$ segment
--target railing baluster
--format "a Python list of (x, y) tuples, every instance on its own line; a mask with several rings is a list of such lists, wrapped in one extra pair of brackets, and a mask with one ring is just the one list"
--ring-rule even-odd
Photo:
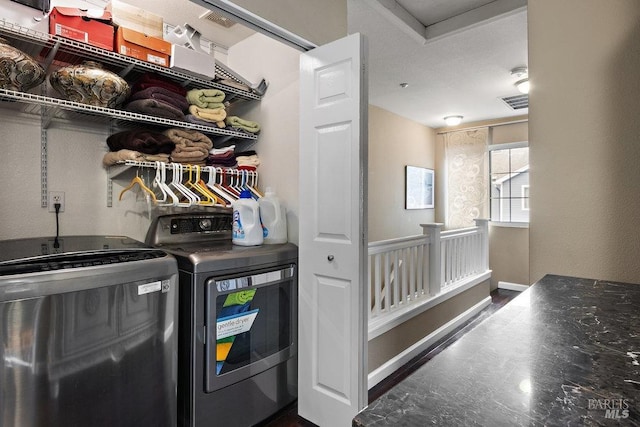
[(374, 300), (374, 316), (380, 315), (381, 310), (382, 280), (380, 260), (380, 255), (376, 253), (374, 260), (374, 275), (375, 279), (374, 284), (375, 293)]
[(488, 271), (488, 226), (486, 220), (477, 220), (477, 226), (459, 230), (441, 231), (442, 224), (422, 224), (424, 235), (370, 243), (369, 248), (369, 291), (371, 291), (369, 317), (373, 319), (389, 314), (398, 309), (419, 302), (422, 298), (435, 296), (446, 289), (450, 289), (472, 276)]

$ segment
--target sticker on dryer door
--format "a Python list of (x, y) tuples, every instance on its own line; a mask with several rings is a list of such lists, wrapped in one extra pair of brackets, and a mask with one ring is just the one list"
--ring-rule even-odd
[(217, 340), (221, 340), (228, 337), (237, 335), (246, 332), (250, 330), (259, 311), (259, 309), (256, 309), (230, 316), (217, 319), (216, 324), (217, 331), (216, 336)]
[(162, 290), (162, 285), (161, 281), (154, 281), (156, 282), (151, 282), (146, 284), (140, 285), (138, 285), (138, 295), (142, 295), (154, 292), (157, 292)]

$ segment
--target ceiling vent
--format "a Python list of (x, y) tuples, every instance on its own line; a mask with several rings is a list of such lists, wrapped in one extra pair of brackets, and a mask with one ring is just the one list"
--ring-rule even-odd
[(500, 98), (504, 102), (513, 110), (518, 110), (528, 108), (528, 94), (521, 94), (523, 95), (518, 95)]
[(208, 11), (199, 16), (200, 20), (201, 19), (207, 20), (215, 23), (225, 28), (230, 28), (238, 23), (226, 17), (219, 13), (212, 11)]

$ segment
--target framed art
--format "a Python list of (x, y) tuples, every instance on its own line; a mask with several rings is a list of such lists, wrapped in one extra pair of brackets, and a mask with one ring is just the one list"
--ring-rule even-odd
[(434, 208), (434, 170), (422, 167), (411, 166), (407, 165), (405, 168), (405, 209), (427, 209)]

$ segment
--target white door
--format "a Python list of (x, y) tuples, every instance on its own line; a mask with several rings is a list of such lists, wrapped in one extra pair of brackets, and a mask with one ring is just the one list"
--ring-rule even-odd
[(300, 135), (299, 328), (299, 388), (298, 411), (301, 416), (322, 427), (350, 426), (353, 417), (367, 404), (367, 373), (366, 356), (367, 344), (366, 285), (367, 235), (366, 231), (367, 123), (367, 97), (366, 60), (364, 38), (356, 34), (306, 52), (301, 57), (300, 95), (301, 102)]

